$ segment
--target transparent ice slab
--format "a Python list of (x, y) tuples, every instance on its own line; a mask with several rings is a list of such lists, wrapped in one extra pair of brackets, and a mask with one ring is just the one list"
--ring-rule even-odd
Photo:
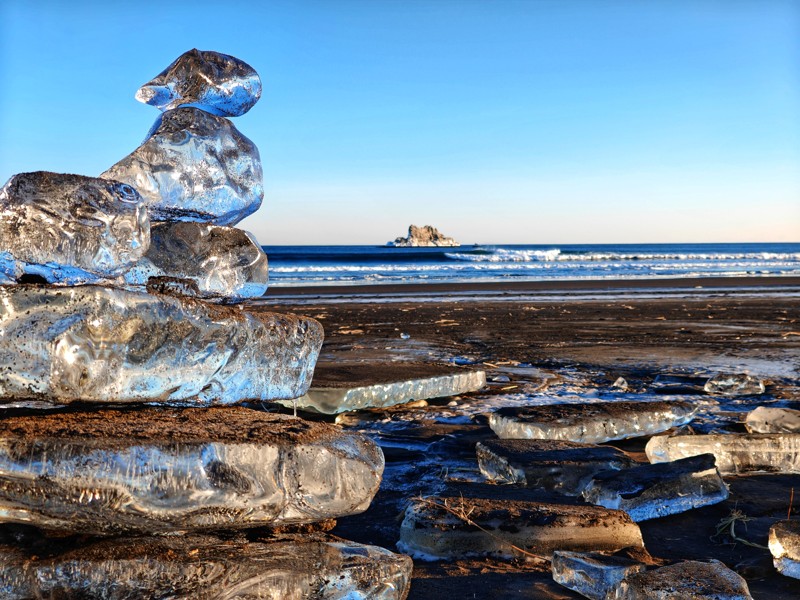
[(256, 146), (236, 129), (230, 121), (223, 117), (215, 116), (197, 108), (178, 108), (164, 112), (154, 125), (146, 140), (137, 149), (104, 172), (101, 177), (127, 183), (135, 187), (144, 199), (152, 221), (170, 221), (175, 220), (209, 222), (219, 225), (234, 225), (259, 208), (263, 197), (263, 179), (260, 157)]
[(121, 275), (145, 254), (150, 243), (150, 223), (143, 199), (131, 185), (105, 179), (40, 171), (14, 175), (0, 191), (0, 280), (4, 283), (16, 280), (24, 274), (40, 276), (49, 282), (69, 284), (92, 282)]
[(704, 384), (704, 392), (711, 394), (730, 396), (755, 395), (763, 394), (766, 388), (764, 382), (758, 378), (747, 374), (741, 374), (719, 373), (711, 378)]
[(710, 452), (715, 456), (717, 469), (723, 474), (734, 474), (761, 471), (784, 473), (800, 473), (800, 434), (709, 434), (703, 435), (657, 436), (650, 439), (645, 448), (647, 456), (651, 463), (666, 462)]
[(238, 58), (217, 52), (193, 49), (184, 53), (157, 76), (139, 89), (136, 94), (136, 99), (164, 111), (183, 105), (191, 105), (217, 115), (232, 117), (244, 114), (259, 100), (262, 90), (261, 81), (256, 71), (249, 65)]
[(697, 406), (685, 402), (675, 401), (632, 402), (625, 401), (604, 403), (570, 404), (502, 408), (489, 415), (489, 425), (499, 437), (505, 439), (539, 439), (562, 440), (584, 443), (598, 443), (627, 438), (654, 434), (690, 422), (698, 410)]
[(752, 433), (800, 433), (800, 410), (796, 410), (785, 408), (772, 408), (760, 406), (749, 413), (746, 418), (745, 425), (748, 431)]
[(746, 581), (739, 575), (717, 560), (712, 560), (707, 562), (695, 561), (685, 561), (667, 566), (632, 574), (622, 581), (608, 598), (612, 600), (662, 600), (675, 599), (698, 600), (752, 600)]
[(623, 556), (609, 555), (594, 552), (584, 553), (564, 551), (557, 551), (553, 554), (551, 566), (554, 581), (567, 588), (577, 592), (591, 600), (606, 600), (608, 594), (613, 592), (621, 581), (629, 575), (642, 571), (646, 568), (644, 564)]
[(800, 579), (800, 521), (781, 521), (772, 526), (769, 535), (769, 548), (772, 555), (775, 568), (782, 574), (789, 577)]
[(426, 560), (451, 559), (469, 556), (497, 556), (507, 558), (525, 558), (527, 554), (548, 559), (555, 550), (601, 550), (616, 551), (626, 547), (643, 547), (640, 529), (625, 512), (590, 506), (578, 506), (515, 501), (460, 498), (432, 497), (412, 500), (406, 510), (400, 533), (399, 549), (415, 558)]
[(192, 600), (249, 599), (274, 600), (402, 600), (408, 593), (412, 568), (411, 559), (376, 546), (365, 545), (321, 535), (301, 536), (280, 536), (273, 540), (251, 541), (239, 538), (221, 539), (206, 535), (139, 537), (103, 541), (59, 554), (43, 556), (8, 546), (0, 548), (0, 595), (7, 600), (27, 600), (33, 598), (57, 598), (63, 600), (122, 600), (149, 599)]
[(262, 296), (267, 289), (268, 273), (268, 258), (254, 237), (246, 231), (232, 227), (217, 226), (204, 223), (179, 221), (154, 223), (151, 229), (151, 245), (144, 258), (123, 276), (127, 285), (146, 286), (150, 277), (169, 277), (194, 281), (201, 297), (218, 297), (236, 300)]
[(485, 386), (485, 371), (459, 371), (451, 374), (369, 385), (346, 387), (313, 387), (303, 396), (297, 399), (297, 407), (304, 410), (328, 414), (332, 414), (368, 408), (385, 407), (401, 404), (411, 401), (451, 396), (478, 390)]
[(379, 486), (384, 465), (383, 453), (369, 438), (356, 432), (346, 432), (333, 425), (237, 407), (119, 410), (10, 417), (0, 421), (0, 521), (27, 523), (42, 528), (103, 535), (123, 531), (151, 533), (213, 529), (240, 529), (258, 526), (316, 522), (366, 511)]
[(544, 440), (503, 439), (480, 441), (475, 447), (480, 470), (488, 479), (503, 483), (519, 484), (554, 491), (568, 495), (579, 495), (593, 475), (602, 471), (624, 469), (636, 463), (623, 452), (613, 447), (584, 444), (566, 441)]
[(0, 366), (0, 398), (37, 400), (61, 403), (74, 401), (107, 402), (166, 401), (198, 405), (228, 404), (250, 399), (259, 401), (298, 397), (307, 391), (322, 341), (322, 327), (311, 318), (215, 305), (189, 298), (131, 292), (99, 286), (64, 288), (20, 285), (0, 288)]
[(713, 454), (704, 454), (670, 462), (638, 466), (620, 471), (609, 471), (595, 475), (585, 488), (582, 495), (587, 502), (609, 508), (624, 510), (636, 522), (662, 517), (717, 503), (728, 498), (728, 490), (715, 466), (715, 460)]

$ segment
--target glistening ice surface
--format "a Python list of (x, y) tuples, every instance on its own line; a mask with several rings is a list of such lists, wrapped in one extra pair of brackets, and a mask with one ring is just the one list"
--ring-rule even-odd
[(201, 296), (226, 298), (235, 300), (262, 296), (267, 289), (268, 273), (268, 258), (252, 234), (240, 229), (195, 222), (156, 222), (151, 229), (151, 244), (144, 258), (124, 276), (125, 284), (145, 287), (150, 277), (168, 277), (192, 280), (196, 284)]
[(120, 600), (149, 599), (192, 600), (249, 599), (272, 600), (402, 600), (407, 595), (413, 565), (408, 557), (378, 547), (320, 536), (282, 536), (274, 540), (253, 542), (242, 539), (221, 539), (204, 535), (180, 536), (133, 538), (104, 541), (52, 556), (41, 556), (13, 547), (0, 547), (0, 593), (6, 600), (27, 600), (31, 598), (58, 598), (64, 600)]
[(324, 334), (319, 323), (310, 318), (219, 306), (184, 297), (138, 293), (96, 286), (53, 288), (41, 286), (13, 286), (0, 289), (0, 365), (0, 395), (8, 399), (35, 399), (58, 403), (74, 401), (101, 402), (168, 401), (192, 404), (228, 404), (250, 399), (258, 400), (291, 399), (307, 391)]
[(665, 599), (718, 600), (752, 600), (747, 583), (743, 578), (720, 561), (712, 560), (707, 562), (695, 561), (685, 561), (651, 570), (630, 574), (608, 596), (608, 600), (658, 600)]
[(131, 153), (103, 173), (101, 177), (125, 182), (135, 187), (145, 200), (153, 221), (182, 220), (208, 222), (220, 225), (234, 225), (259, 208), (263, 197), (263, 178), (259, 153), (255, 145), (237, 130), (230, 121), (195, 108), (177, 108), (166, 112), (157, 120), (144, 143)]
[(184, 53), (161, 73), (138, 90), (136, 96), (137, 100), (156, 107), (163, 111), (183, 105), (191, 105), (220, 116), (239, 116), (248, 111), (260, 98), (262, 86), (259, 76), (251, 66), (238, 58), (217, 52), (193, 49)]
[(24, 274), (40, 276), (49, 282), (72, 284), (91, 282), (120, 275), (144, 255), (150, 243), (150, 225), (143, 199), (130, 185), (99, 178), (39, 171), (14, 175), (0, 191), (0, 280), (13, 281)]
[(367, 437), (329, 425), (234, 407), (205, 409), (179, 409), (56, 414), (12, 418), (0, 425), (0, 521), (27, 523), (43, 528), (94, 534), (134, 531), (149, 533), (211, 529), (239, 529), (270, 524), (310, 523), (365, 511), (379, 486), (384, 464), (382, 451)]
[(645, 569), (645, 565), (628, 558), (592, 552), (588, 553), (583, 553), (564, 551), (555, 551), (552, 558), (552, 572), (554, 581), (567, 588), (577, 592), (591, 600), (606, 600), (608, 594), (627, 576)]

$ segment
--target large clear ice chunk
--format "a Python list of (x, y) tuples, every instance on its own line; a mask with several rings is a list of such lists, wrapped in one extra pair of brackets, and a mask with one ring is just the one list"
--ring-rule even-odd
[(148, 533), (219, 529), (243, 529), (257, 526), (315, 522), (366, 511), (380, 483), (385, 460), (379, 447), (366, 436), (330, 425), (238, 407), (114, 410), (10, 417), (0, 421), (0, 521), (27, 523), (41, 528), (96, 534), (135, 531)]
[(254, 541), (235, 537), (231, 539), (194, 534), (182, 536), (134, 537), (102, 541), (58, 553), (42, 554), (9, 546), (0, 546), (0, 595), (7, 600), (28, 600), (34, 598), (57, 598), (63, 600), (130, 600), (143, 598), (181, 600), (257, 599), (264, 600), (403, 600), (408, 593), (413, 565), (410, 558), (381, 548), (323, 536), (279, 536), (273, 539)]
[(613, 592), (621, 581), (626, 577), (644, 570), (646, 565), (625, 556), (610, 555), (593, 552), (584, 553), (564, 551), (557, 551), (553, 554), (551, 566), (554, 581), (565, 587), (574, 591), (591, 600), (606, 600), (609, 594)]
[(697, 406), (681, 401), (669, 401), (635, 402), (623, 401), (618, 402), (527, 406), (502, 408), (489, 415), (489, 425), (499, 437), (505, 439), (538, 439), (563, 440), (584, 443), (600, 443), (615, 440), (654, 434), (690, 422), (698, 410)]
[(711, 394), (729, 396), (756, 395), (763, 394), (766, 388), (764, 382), (760, 379), (750, 375), (746, 374), (719, 373), (708, 379), (704, 386), (704, 392)]
[(323, 337), (322, 325), (310, 318), (216, 305), (185, 297), (139, 293), (97, 286), (65, 288), (19, 285), (0, 288), (0, 391), (0, 398), (37, 400), (59, 403), (76, 401), (105, 402), (167, 401), (197, 405), (234, 403), (245, 400), (291, 399), (307, 392)]
[(593, 475), (602, 471), (624, 469), (635, 465), (634, 461), (622, 451), (612, 447), (553, 440), (502, 439), (498, 440), (486, 440), (476, 443), (476, 453), (480, 470), (488, 479), (502, 483), (519, 484), (553, 491), (567, 495), (579, 495)]
[(645, 448), (647, 456), (651, 463), (666, 462), (706, 453), (715, 455), (716, 465), (722, 474), (737, 474), (758, 471), (782, 473), (800, 473), (800, 434), (782, 434), (722, 434), (663, 436), (656, 436), (650, 439)]
[(124, 275), (125, 284), (145, 287), (151, 277), (166, 277), (192, 280), (197, 286), (199, 294), (203, 297), (218, 297), (236, 300), (263, 296), (267, 288), (268, 276), (268, 262), (266, 254), (253, 236), (246, 231), (232, 227), (217, 226), (204, 223), (179, 221), (154, 223), (151, 229), (151, 245), (144, 258)]
[(424, 560), (451, 559), (469, 556), (496, 556), (506, 558), (524, 558), (530, 555), (549, 559), (555, 550), (574, 550), (578, 551), (599, 550), (615, 551), (628, 547), (644, 547), (640, 529), (625, 512), (592, 506), (579, 506), (517, 501), (464, 498), (429, 497), (412, 500), (407, 509), (401, 527), (398, 548), (403, 552)]
[(595, 475), (583, 492), (584, 499), (593, 504), (626, 511), (635, 522), (658, 518), (721, 502), (728, 498), (728, 490), (715, 465), (715, 457), (709, 453), (665, 463), (643, 465), (620, 471), (609, 471)]
[(772, 555), (775, 568), (782, 574), (789, 577), (800, 579), (800, 521), (781, 521), (771, 527), (769, 535), (769, 548)]
[(607, 600), (752, 600), (748, 585), (743, 578), (720, 561), (712, 560), (707, 562), (695, 561), (685, 561), (659, 568), (632, 574), (625, 578), (609, 596)]
[(750, 433), (800, 433), (800, 410), (784, 408), (774, 408), (759, 406), (748, 414), (746, 418), (745, 425), (747, 429)]
[(260, 208), (263, 196), (263, 179), (260, 157), (256, 146), (236, 129), (228, 119), (210, 114), (197, 108), (177, 108), (163, 113), (142, 145), (103, 173), (101, 177), (125, 182), (135, 187), (144, 199), (153, 221), (169, 221), (176, 220), (210, 222), (219, 225), (233, 225)]
[(136, 99), (164, 111), (184, 105), (190, 105), (221, 116), (232, 117), (244, 114), (259, 100), (262, 90), (261, 80), (257, 73), (250, 65), (235, 57), (213, 51), (202, 51), (193, 49), (184, 53), (157, 76), (139, 89), (136, 94)]
[(75, 284), (116, 277), (127, 270), (144, 255), (150, 243), (150, 224), (143, 200), (135, 189), (126, 183), (84, 176), (40, 171), (14, 175), (0, 191), (0, 277), (3, 283), (10, 283), (26, 274), (39, 276), (52, 283)]

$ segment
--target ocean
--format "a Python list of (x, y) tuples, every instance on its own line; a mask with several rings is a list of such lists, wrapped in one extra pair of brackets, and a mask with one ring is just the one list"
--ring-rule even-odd
[(538, 281), (558, 281), (592, 279), (651, 279), (664, 278), (796, 276), (800, 275), (800, 243), (743, 243), (736, 244), (514, 245), (475, 245), (450, 248), (397, 248), (378, 246), (264, 246), (269, 259), (270, 286), (283, 287), (316, 285), (387, 284), (414, 282), (446, 283), (455, 282)]

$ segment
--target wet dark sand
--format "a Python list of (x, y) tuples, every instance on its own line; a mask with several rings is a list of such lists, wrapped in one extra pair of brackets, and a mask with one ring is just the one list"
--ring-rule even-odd
[[(722, 402), (717, 408), (727, 431), (744, 431), (739, 421), (749, 409), (762, 402), (800, 408), (800, 281), (726, 280), (678, 285), (628, 285), (587, 299), (582, 293), (607, 289), (550, 285), (544, 290), (501, 285), (490, 290), (503, 297), (480, 296), (484, 289), (430, 289), (423, 299), (408, 299), (409, 288), (347, 292), (368, 295), (351, 301), (339, 291), (327, 290), (271, 290), (262, 304), (281, 310), (292, 310), (320, 319), (327, 335), (320, 360), (323, 369), (335, 369), (337, 364), (371, 365), (377, 379), (390, 378), (398, 363), (447, 363), (456, 357), (486, 371), (491, 381), (484, 392), (457, 399), (463, 405), (516, 393), (589, 394), (608, 389), (620, 375), (631, 387), (625, 398), (655, 391), (654, 379), (662, 374), (700, 375), (720, 370), (747, 371), (768, 381), (765, 397)], [(433, 418), (449, 410), (446, 399), (429, 402), (429, 406), (359, 413), (344, 423), (370, 431), (370, 422), (395, 427), (383, 439), (387, 465), (383, 486), (371, 508), (365, 514), (340, 520), (335, 533), (352, 540), (395, 548), (404, 500), (414, 495), (445, 492), (466, 497), (548, 499), (534, 490), (482, 483), (475, 476), (474, 444), (494, 436), (480, 413), (463, 423)], [(717, 558), (746, 577), (755, 599), (800, 598), (800, 582), (776, 573), (768, 551), (734, 541), (727, 532), (717, 533), (717, 525), (736, 509), (750, 521), (736, 523), (735, 535), (765, 546), (770, 524), (787, 517), (793, 487), (795, 511), (800, 510), (800, 475), (761, 475), (727, 478), (732, 493), (726, 502), (641, 524), (649, 554), (664, 560)], [(416, 563), (410, 599), (437, 598), (445, 594), (455, 598), (580, 598), (552, 582), (547, 565), (473, 558), (454, 562)], [(647, 438), (616, 443), (641, 461)], [(690, 389), (682, 398), (707, 404), (709, 398)], [(548, 297), (530, 298), (530, 291), (546, 292)], [(720, 427), (702, 422), (697, 427)], [(387, 294), (399, 294), (390, 303)], [(449, 464), (465, 468), (463, 474)]]

